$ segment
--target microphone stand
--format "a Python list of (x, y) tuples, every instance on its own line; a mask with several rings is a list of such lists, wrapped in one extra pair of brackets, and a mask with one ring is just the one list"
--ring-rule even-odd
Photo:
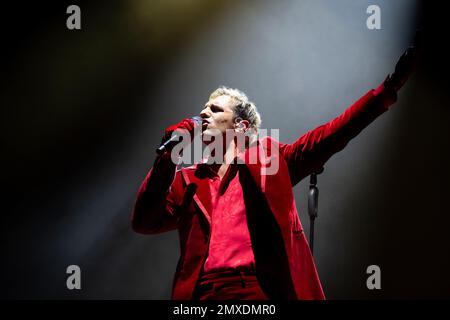
[(325, 169), (323, 167), (318, 170), (314, 172), (310, 175), (310, 182), (308, 198), (308, 212), (310, 219), (310, 225), (309, 244), (311, 253), (313, 254), (314, 240), (314, 224), (315, 220), (318, 216), (318, 199), (319, 191), (317, 185), (317, 175), (322, 173)]

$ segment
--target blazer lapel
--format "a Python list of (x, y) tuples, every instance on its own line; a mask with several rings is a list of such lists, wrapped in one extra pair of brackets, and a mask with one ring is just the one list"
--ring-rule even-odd
[[(273, 139), (265, 138), (261, 141), (259, 140), (256, 146), (250, 147), (240, 159), (245, 162), (256, 184), (265, 196), (269, 206), (277, 221), (280, 227), (288, 225), (289, 221), (284, 213), (289, 212), (292, 204), (292, 193), (290, 181), (282, 179), (283, 174), (278, 174), (278, 170), (285, 171), (283, 160), (280, 157), (276, 143)], [(256, 164), (253, 159), (256, 151), (258, 152)], [(275, 165), (277, 169), (275, 173), (273, 169)]]
[(183, 169), (182, 173), (186, 183), (186, 185), (193, 184), (197, 185), (197, 190), (193, 197), (198, 206), (201, 210), (209, 224), (211, 224), (211, 217), (212, 209), (211, 196), (208, 178), (205, 176), (199, 175), (200, 171), (196, 165), (194, 168)]

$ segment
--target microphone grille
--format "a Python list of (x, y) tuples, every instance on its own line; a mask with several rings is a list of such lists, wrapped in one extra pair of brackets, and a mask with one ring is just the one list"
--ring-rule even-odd
[(195, 117), (191, 117), (191, 121), (192, 119), (196, 125), (201, 125), (202, 123), (202, 118), (199, 116), (193, 116)]

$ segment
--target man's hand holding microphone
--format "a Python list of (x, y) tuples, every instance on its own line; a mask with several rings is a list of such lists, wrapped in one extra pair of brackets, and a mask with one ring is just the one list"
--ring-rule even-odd
[(195, 116), (190, 118), (186, 118), (181, 121), (166, 128), (160, 147), (158, 147), (156, 151), (159, 156), (169, 151), (178, 143), (181, 136), (185, 136), (182, 134), (188, 132), (192, 138), (194, 134), (194, 129), (202, 124), (202, 118), (198, 116)]

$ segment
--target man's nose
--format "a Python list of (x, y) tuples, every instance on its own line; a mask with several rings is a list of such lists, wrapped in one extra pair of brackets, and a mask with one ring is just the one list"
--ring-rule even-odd
[(203, 109), (200, 113), (200, 117), (204, 119), (209, 117), (210, 116), (210, 112), (209, 114), (208, 110), (210, 108), (207, 108)]

